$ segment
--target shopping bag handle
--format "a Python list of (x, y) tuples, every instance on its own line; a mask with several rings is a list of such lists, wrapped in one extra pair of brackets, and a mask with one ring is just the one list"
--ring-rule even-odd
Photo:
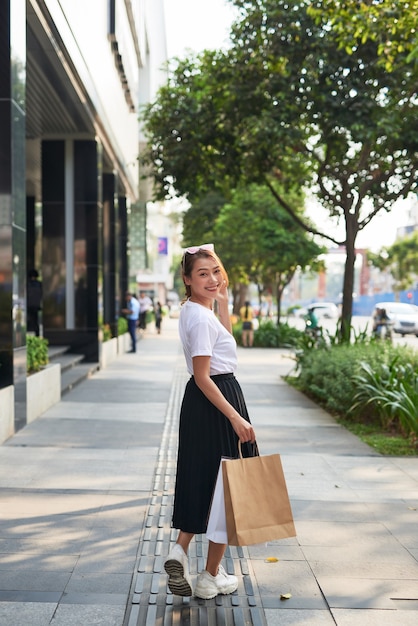
[[(259, 452), (257, 443), (256, 441), (252, 444), (253, 450), (253, 455), (251, 456), (259, 456)], [(242, 459), (243, 459), (242, 452), (242, 445), (240, 440), (238, 438), (238, 448), (239, 458)]]

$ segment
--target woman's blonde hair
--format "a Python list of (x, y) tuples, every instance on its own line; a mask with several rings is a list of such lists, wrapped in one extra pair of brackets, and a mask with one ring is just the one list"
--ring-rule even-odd
[(223, 279), (226, 281), (226, 286), (229, 285), (228, 275), (222, 262), (218, 256), (214, 251), (201, 248), (194, 253), (184, 252), (181, 263), (181, 270), (183, 282), (185, 286), (185, 296), (181, 303), (186, 301), (191, 295), (191, 290), (190, 285), (186, 285), (184, 278), (186, 277), (190, 278), (196, 261), (197, 259), (206, 258), (212, 258), (220, 268)]

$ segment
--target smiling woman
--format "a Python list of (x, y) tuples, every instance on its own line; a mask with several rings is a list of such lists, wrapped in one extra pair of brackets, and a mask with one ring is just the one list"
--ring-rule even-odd
[[(229, 313), (228, 278), (225, 268), (210, 243), (186, 249), (183, 255), (181, 266), (183, 280), (186, 290), (186, 299), (181, 308), (179, 324), (179, 332), (190, 378), (186, 387), (181, 407), (176, 481), (172, 525), (179, 530), (177, 541), (165, 562), (165, 570), (169, 576), (168, 585), (172, 593), (181, 596), (191, 596), (192, 592), (187, 553), (194, 534), (206, 533), (210, 505), (220, 463), (222, 457), (236, 457), (238, 440), (242, 443), (243, 456), (254, 456), (255, 435), (240, 386), (234, 375), (237, 364), (236, 342), (233, 338)], [(226, 573), (220, 564), (227, 545), (209, 541), (206, 569), (199, 574), (194, 594), (201, 599), (210, 599), (219, 594), (229, 594), (234, 592), (238, 585), (237, 578)], [(215, 302), (217, 306), (217, 316), (213, 311)]]

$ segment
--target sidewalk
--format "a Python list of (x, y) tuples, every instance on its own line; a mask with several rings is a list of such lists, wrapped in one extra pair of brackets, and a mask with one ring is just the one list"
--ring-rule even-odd
[[(170, 527), (179, 406), (187, 377), (177, 335), (177, 321), (164, 319), (161, 336), (148, 329), (136, 354), (125, 354), (78, 386), (42, 416), (0, 446), (0, 626), (150, 626), (156, 624), (251, 624), (263, 626), (416, 626), (418, 614), (418, 458), (383, 458), (335, 423), (329, 415), (280, 379), (294, 366), (285, 350), (239, 349), (238, 375), (255, 426), (261, 454), (281, 453), (296, 524), (297, 538), (246, 548), (228, 548), (224, 565), (240, 578), (238, 593), (208, 601), (178, 598), (167, 593), (163, 561), (176, 534)], [(190, 560), (193, 579), (203, 565), (207, 540), (199, 536), (192, 545)], [(293, 596), (286, 601), (279, 598), (288, 592)], [(266, 557), (276, 557), (278, 562), (266, 562)]]

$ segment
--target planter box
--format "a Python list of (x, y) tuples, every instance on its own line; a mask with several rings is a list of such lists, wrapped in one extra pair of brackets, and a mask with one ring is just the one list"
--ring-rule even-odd
[(14, 434), (14, 386), (9, 386), (0, 390), (0, 444), (5, 441)]
[(129, 334), (128, 332), (117, 337), (118, 345), (118, 354), (123, 354), (130, 350), (131, 346), (131, 339)]
[(42, 370), (28, 376), (26, 384), (27, 400), (27, 423), (32, 422), (49, 408), (61, 400), (61, 368), (60, 364), (48, 365)]
[(100, 368), (103, 369), (107, 367), (111, 362), (117, 358), (118, 350), (118, 340), (116, 337), (102, 343), (100, 347)]

